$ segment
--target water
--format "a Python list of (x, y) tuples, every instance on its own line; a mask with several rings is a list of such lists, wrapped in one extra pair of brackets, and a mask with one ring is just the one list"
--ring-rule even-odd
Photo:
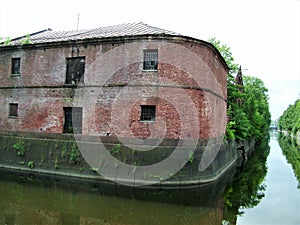
[[(84, 225), (91, 224), (168, 224), (197, 224), (198, 221), (205, 225), (207, 221), (212, 221), (212, 224), (219, 219), (221, 214), (217, 211), (207, 208), (198, 208), (183, 206), (151, 202), (145, 202), (134, 200), (83, 193), (77, 193), (55, 189), (50, 189), (7, 182), (1, 182), (1, 203), (0, 224), (40, 224), (63, 224), (67, 225), (78, 224)], [(7, 192), (2, 192), (4, 188)]]
[(298, 186), (298, 182), (295, 176), (292, 166), (288, 163), (286, 158), (283, 154), (278, 142), (275, 138), (270, 141), (270, 154), (267, 161), (268, 172), (263, 182), (266, 189), (264, 193), (265, 196), (262, 200), (259, 205), (253, 208), (244, 210), (244, 215), (238, 217), (237, 224), (241, 225), (254, 224), (283, 224), (287, 225), (294, 224), (300, 224), (300, 190)]
[[(0, 178), (0, 224), (13, 225), (11, 224), (26, 225), (30, 224), (47, 225), (55, 224), (66, 225), (90, 225), (95, 224), (116, 225), (124, 224), (122, 225), (159, 224), (165, 225), (184, 224), (221, 224), (222, 219), (223, 203), (222, 193), (230, 176), (232, 177), (232, 171), (224, 176), (219, 182), (191, 189), (179, 190), (152, 190), (132, 189), (128, 188), (124, 191), (124, 187), (112, 185), (100, 186), (89, 183), (80, 184), (77, 180), (68, 180), (66, 183), (64, 178), (60, 180), (54, 177), (49, 177), (45, 178), (28, 174), (21, 176), (17, 174), (2, 171)], [(127, 198), (123, 197), (126, 195), (121, 191), (127, 192)], [(122, 197), (115, 197), (116, 194)]]
[[(245, 168), (236, 174), (234, 180), (231, 175), (236, 171), (231, 171), (223, 177), (219, 182), (204, 186), (180, 191), (143, 190), (129, 189), (125, 190), (115, 185), (101, 186), (90, 183), (83, 183), (77, 180), (58, 179), (57, 177), (40, 177), (36, 175), (27, 174), (21, 176), (14, 173), (0, 172), (0, 225), (5, 224), (10, 225), (14, 224), (23, 225), (33, 224), (58, 225), (91, 225), (95, 224), (116, 225), (147, 225), (158, 224), (167, 225), (226, 224), (300, 224), (300, 192), (299, 185), (290, 162), (299, 162), (294, 155), (287, 161), (288, 156), (284, 156), (276, 138), (272, 138), (269, 144), (265, 143), (258, 147)], [(298, 166), (293, 163), (293, 168)], [(294, 154), (298, 154), (297, 149)], [(290, 148), (285, 146), (284, 149)]]

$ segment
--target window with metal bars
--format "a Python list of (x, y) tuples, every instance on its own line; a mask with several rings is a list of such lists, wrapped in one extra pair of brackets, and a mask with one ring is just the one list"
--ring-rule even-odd
[(155, 121), (156, 107), (155, 105), (141, 105), (141, 115), (140, 120), (143, 121)]
[(152, 50), (144, 50), (144, 57), (143, 70), (152, 70), (156, 71), (158, 68), (158, 51), (156, 48), (155, 50), (151, 49)]
[(75, 57), (71, 58), (67, 58), (66, 83), (67, 84), (78, 84), (79, 82), (84, 83), (84, 79), (85, 63), (85, 57)]
[(9, 116), (12, 117), (18, 117), (18, 103), (10, 103), (9, 106)]
[(14, 75), (19, 75), (20, 73), (20, 64), (21, 58), (12, 58), (11, 69), (11, 74)]

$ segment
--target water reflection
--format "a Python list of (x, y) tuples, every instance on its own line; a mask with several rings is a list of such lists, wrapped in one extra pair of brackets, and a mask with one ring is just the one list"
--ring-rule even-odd
[[(278, 146), (277, 133), (270, 133), (270, 147), (265, 143), (261, 143), (261, 149), (256, 148), (253, 156), (249, 161), (244, 170), (237, 174), (229, 187), (225, 192), (225, 210), (223, 224), (237, 224), (241, 225), (250, 224), (300, 224), (300, 216), (299, 212), (300, 206), (300, 193), (296, 186), (298, 182), (293, 174), (292, 166), (286, 161), (293, 161), (288, 159), (289, 157), (293, 158), (297, 158), (297, 154), (291, 154), (294, 156), (288, 156), (289, 152), (293, 152), (291, 146), (287, 147), (285, 142), (281, 143), (282, 149)], [(282, 154), (286, 151), (286, 157)], [(280, 143), (283, 141), (279, 139)]]
[(263, 182), (264, 178), (267, 174), (267, 170), (266, 161), (270, 151), (270, 148), (268, 144), (268, 139), (260, 141), (256, 145), (255, 150), (252, 156), (248, 161), (246, 165), (242, 170), (238, 171), (234, 178), (233, 182), (229, 185), (224, 194), (225, 208), (223, 220), (223, 224), (236, 224), (237, 220), (237, 217), (243, 214), (245, 208), (251, 208), (258, 205), (265, 194), (266, 186)]
[(270, 140), (278, 140), (278, 135), (280, 134), (276, 131), (278, 130), (270, 130), (270, 134), (269, 132), (270, 136)]
[(286, 158), (288, 163), (291, 164), (292, 167), (295, 175), (299, 183), (298, 182), (298, 187), (300, 190), (300, 147), (297, 143), (297, 141), (289, 136), (282, 135), (280, 132), (279, 137), (279, 144), (282, 150), (283, 154)]
[(5, 224), (9, 225), (14, 224), (45, 224), (49, 225), (54, 224), (67, 225), (118, 224), (181, 224), (221, 224), (222, 220), (224, 204), (222, 194), (228, 182), (232, 178), (235, 168), (226, 174), (216, 183), (204, 185), (194, 188), (190, 188), (179, 190), (170, 190), (134, 189), (126, 188), (110, 184), (96, 184), (93, 182), (86, 182), (82, 183), (77, 180), (60, 180), (56, 177), (44, 177), (30, 174), (24, 175), (9, 172), (1, 171), (0, 178), (0, 224)]

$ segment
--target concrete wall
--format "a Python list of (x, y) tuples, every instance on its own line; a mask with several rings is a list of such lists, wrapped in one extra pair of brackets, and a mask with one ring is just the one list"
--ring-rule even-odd
[[(99, 161), (94, 164), (98, 166), (90, 165), (91, 161), (87, 162), (82, 153), (78, 148), (74, 138), (70, 135), (41, 134), (34, 137), (34, 134), (24, 133), (13, 133), (5, 135), (0, 135), (0, 169), (5, 168), (12, 170), (30, 171), (43, 174), (52, 174), (97, 179), (102, 177), (93, 169), (97, 168), (100, 173), (101, 167)], [(189, 160), (177, 174), (173, 174), (169, 180), (173, 186), (196, 184), (210, 182), (216, 180), (231, 167), (237, 165), (239, 156), (237, 150), (239, 146), (243, 145), (247, 152), (252, 152), (254, 145), (250, 142), (246, 141), (242, 143), (231, 142), (223, 143), (220, 147), (217, 143), (218, 152), (213, 160), (206, 169), (200, 171), (199, 166), (208, 143), (200, 142), (193, 154), (193, 161)], [(116, 159), (129, 165), (134, 165), (140, 167), (148, 165), (153, 165), (166, 159), (174, 150), (174, 146), (167, 145), (173, 142), (171, 139), (170, 142), (166, 142), (162, 145), (150, 151), (136, 151), (127, 147), (122, 145), (119, 152), (115, 153), (110, 152)], [(115, 146), (113, 137), (104, 137), (103, 143), (108, 152)], [(21, 145), (22, 154), (20, 154), (16, 144)], [(95, 157), (95, 160), (101, 160), (101, 157)], [(30, 165), (31, 161), (33, 164), (32, 168)], [(111, 176), (116, 177), (117, 173)], [(86, 143), (92, 144), (90, 141)]]

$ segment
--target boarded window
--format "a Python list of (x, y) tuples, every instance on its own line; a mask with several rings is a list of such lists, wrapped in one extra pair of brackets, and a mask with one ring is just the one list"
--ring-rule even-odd
[(157, 49), (155, 50), (144, 50), (144, 57), (143, 70), (157, 70), (158, 68), (158, 51)]
[(156, 107), (155, 105), (141, 105), (141, 116), (140, 120), (143, 121), (155, 121)]
[(11, 74), (20, 74), (20, 63), (21, 59), (19, 58), (12, 58), (11, 69)]
[(83, 113), (82, 107), (64, 107), (64, 128), (63, 132), (66, 133), (72, 133), (81, 134), (82, 132), (82, 111)]
[(72, 58), (67, 58), (67, 69), (66, 80), (66, 84), (78, 84), (79, 82), (84, 83), (84, 79), (85, 61), (85, 57), (74, 57)]
[(18, 117), (18, 103), (10, 103), (9, 106), (9, 116), (12, 117)]

